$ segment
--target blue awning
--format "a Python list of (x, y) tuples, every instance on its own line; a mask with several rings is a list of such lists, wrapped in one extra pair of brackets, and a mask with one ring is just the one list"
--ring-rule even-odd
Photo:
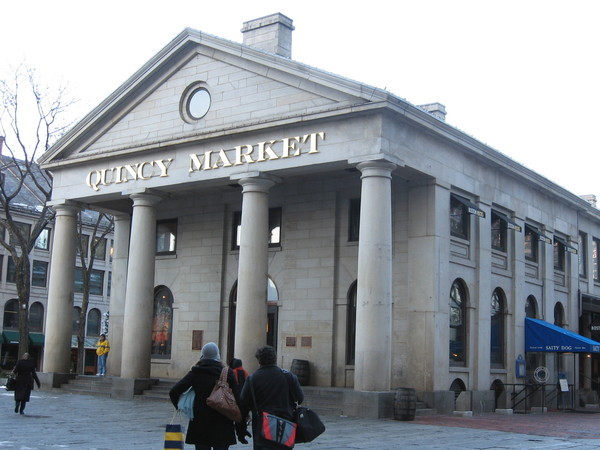
[(525, 352), (558, 352), (562, 353), (566, 352), (583, 353), (600, 353), (600, 343), (578, 334), (541, 320), (529, 318), (525, 318)]

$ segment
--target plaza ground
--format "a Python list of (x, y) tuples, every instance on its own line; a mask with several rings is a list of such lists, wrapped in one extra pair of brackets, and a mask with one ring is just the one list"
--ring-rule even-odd
[[(313, 443), (297, 445), (297, 449), (393, 449), (408, 448), (441, 449), (600, 449), (600, 414), (565, 412), (549, 412), (544, 414), (530, 414), (508, 415), (488, 414), (466, 417), (440, 415), (418, 416), (415, 421), (402, 421), (329, 416), (322, 416), (328, 430)], [(162, 449), (164, 429), (173, 416), (173, 406), (166, 401), (130, 401), (52, 391), (34, 391), (23, 416), (14, 413), (13, 395), (0, 387), (0, 449), (28, 450), (33, 449), (74, 449), (79, 450)], [(252, 446), (239, 444), (231, 448), (251, 450)], [(186, 449), (193, 449), (192, 445), (186, 445)]]

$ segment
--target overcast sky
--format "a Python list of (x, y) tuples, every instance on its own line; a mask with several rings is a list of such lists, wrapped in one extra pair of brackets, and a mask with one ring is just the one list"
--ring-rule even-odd
[(294, 21), (292, 59), (386, 90), (414, 104), (440, 102), (446, 106), (447, 122), (575, 193), (600, 195), (600, 146), (597, 138), (600, 115), (600, 0), (411, 0), (373, 0), (361, 2), (327, 0), (277, 1), (129, 0), (92, 2), (65, 0), (2, 1), (0, 32), (1, 70), (24, 62), (37, 69), (45, 82), (65, 81), (72, 95), (80, 100), (78, 114), (82, 116), (98, 104), (187, 26), (240, 43), (242, 22), (280, 11)]

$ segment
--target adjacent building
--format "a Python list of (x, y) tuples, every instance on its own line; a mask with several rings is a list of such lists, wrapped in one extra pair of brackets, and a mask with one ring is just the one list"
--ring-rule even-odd
[(535, 318), (592, 339), (600, 338), (600, 281), (598, 271), (600, 212), (591, 204), (445, 122), (445, 106), (438, 104), (416, 106), (391, 93), (293, 61), (291, 54), (292, 21), (281, 13), (243, 23), (243, 45), (187, 28), (125, 82), (45, 154), (41, 163), (54, 174), (53, 206), (57, 212), (52, 253), (43, 370), (56, 375), (68, 372), (71, 332), (64, 324), (73, 309), (72, 287), (76, 269), (74, 240), (76, 211), (87, 206), (116, 216), (112, 268), (109, 371), (124, 392), (133, 393), (144, 379), (181, 377), (197, 359), (203, 342), (218, 342), (224, 359), (238, 356), (249, 370), (255, 369), (254, 349), (266, 343), (276, 346), (280, 366), (290, 369), (294, 361), (308, 361), (310, 385), (344, 388), (377, 401), (400, 387), (411, 387), (432, 406), (443, 412), (467, 401), (467, 409), (509, 408), (508, 386), (536, 379), (535, 369), (546, 366), (550, 384), (563, 376), (576, 392), (595, 389), (600, 372), (600, 350), (578, 353), (526, 351), (526, 317)]
[[(43, 357), (45, 342), (45, 334), (49, 273), (52, 262), (51, 255), (54, 245), (61, 245), (54, 240), (53, 225), (51, 221), (39, 235), (29, 256), (31, 272), (28, 319), (29, 335), (29, 354), (36, 360), (38, 369), (43, 370)], [(90, 279), (90, 300), (86, 317), (85, 332), (85, 345), (86, 373), (95, 373), (96, 363), (95, 348), (100, 333), (108, 327), (108, 311), (110, 292), (111, 256), (112, 232), (99, 242)], [(16, 286), (16, 268), (8, 250), (0, 246), (0, 306), (3, 312), (0, 336), (0, 369), (12, 370), (18, 358), (19, 331), (18, 312), (19, 305)], [(11, 214), (21, 228), (29, 233), (39, 219), (41, 208), (45, 200), (44, 196), (30, 177), (26, 177), (24, 187), (11, 203)], [(73, 300), (71, 314), (65, 317), (61, 325), (71, 333), (69, 356), (69, 372), (76, 372), (77, 348), (76, 336), (79, 325), (83, 287), (83, 274), (78, 253), (75, 259), (74, 280), (71, 288)], [(18, 165), (24, 163), (9, 156), (0, 156), (2, 165), (0, 180), (7, 186), (9, 194), (22, 179)], [(83, 236), (84, 258), (89, 263), (89, 247), (94, 226), (98, 216), (97, 212), (82, 210), (81, 232)], [(10, 243), (11, 238), (4, 225), (0, 224), (0, 231), (4, 240)], [(100, 229), (104, 230), (108, 224), (104, 221)], [(33, 164), (33, 171), (37, 171), (37, 166)], [(100, 232), (95, 235), (99, 238)]]

